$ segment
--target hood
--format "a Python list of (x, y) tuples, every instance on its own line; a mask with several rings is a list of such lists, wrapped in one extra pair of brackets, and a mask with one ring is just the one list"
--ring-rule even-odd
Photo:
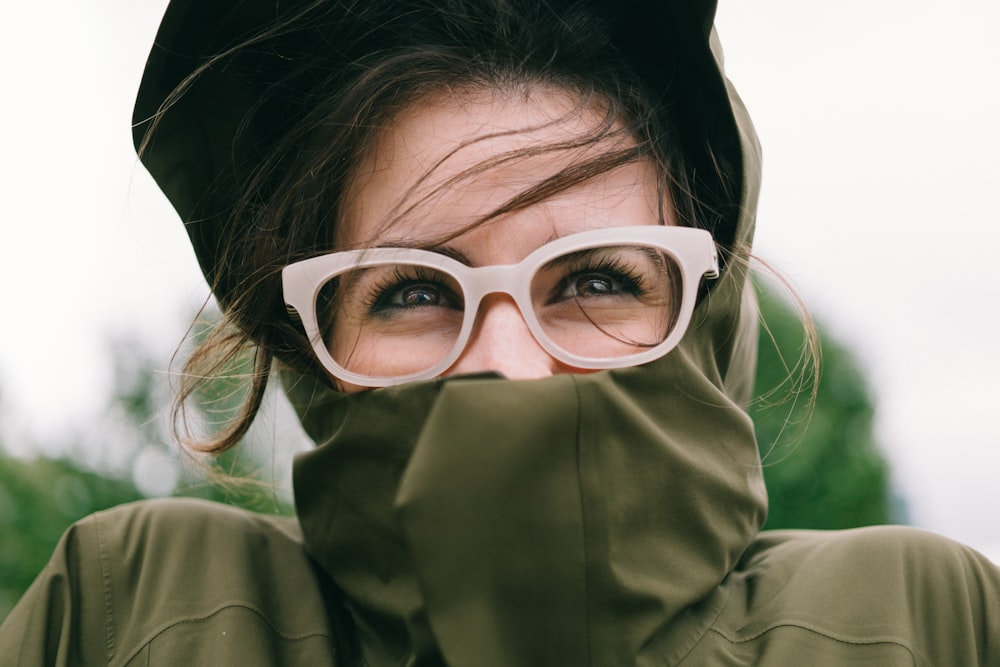
[[(732, 261), (701, 299), (682, 343), (666, 357), (641, 367), (514, 382), (488, 375), (451, 378), (343, 395), (313, 376), (284, 375), (285, 389), (316, 449), (298, 456), (293, 470), (296, 502), (308, 552), (336, 583), (353, 620), (359, 648), (367, 664), (476, 666), (673, 664), (683, 657), (705, 632), (726, 600), (722, 583), (766, 518), (766, 494), (751, 421), (742, 407), (750, 400), (755, 368), (757, 313), (744, 264)], [(212, 282), (219, 260), (216, 212), (226, 209), (228, 174), (237, 169), (235, 126), (258, 147), (253, 125), (226, 109), (245, 109), (255, 94), (253, 78), (228, 71), (208, 71), (179, 102), (167, 95), (207, 53), (219, 52), (248, 29), (238, 20), (266, 21), (273, 1), (245, 2), (233, 17), (217, 3), (172, 0), (151, 55), (136, 107), (136, 143), (144, 143), (149, 118), (161, 120), (153, 143), (146, 145), (141, 157), (183, 218), (204, 271)], [(599, 0), (594, 3), (621, 25), (619, 48), (649, 82), (684, 86), (681, 132), (693, 143), (706, 142), (719, 149), (715, 158), (735, 164), (740, 175), (739, 210), (721, 220), (713, 232), (721, 246), (750, 248), (759, 186), (759, 147), (743, 106), (723, 74), (721, 52), (712, 26), (714, 1)]]
[[(349, 72), (373, 50), (390, 49), (400, 36), (436, 30), (423, 11), (425, 7), (451, 7), (458, 13), (470, 11), (461, 0), (238, 0), (170, 0), (145, 67), (133, 113), (133, 138), (140, 158), (181, 217), (202, 270), (221, 304), (230, 303), (239, 281), (222, 269), (227, 260), (224, 242), (231, 225), (253, 226), (253, 218), (231, 220), (229, 216), (246, 182), (253, 181), (256, 193), (269, 185), (255, 180), (254, 170), (283, 135), (280, 128), (293, 126), (316, 106), (309, 92), (333, 72)], [(718, 243), (726, 247), (749, 237), (751, 226), (738, 227), (739, 211), (727, 203), (740, 199), (727, 194), (740, 186), (738, 173), (746, 147), (735, 127), (726, 86), (708, 46), (716, 0), (546, 0), (553, 11), (564, 12), (562, 18), (544, 16), (537, 20), (565, 20), (579, 7), (603, 16), (606, 39), (655, 94), (668, 89), (683, 92), (684, 104), (672, 110), (693, 178), (695, 200), (717, 202), (703, 219), (711, 219), (711, 230)], [(513, 2), (500, 1), (491, 6), (501, 16)], [(744, 180), (755, 181), (754, 174), (744, 174)]]

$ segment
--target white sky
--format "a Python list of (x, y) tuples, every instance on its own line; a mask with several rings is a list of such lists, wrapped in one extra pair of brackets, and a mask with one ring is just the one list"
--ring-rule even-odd
[[(967, 542), (1000, 562), (1000, 432), (994, 379), (1000, 376), (1000, 283), (991, 256), (1000, 246), (1000, 95), (996, 86), (1000, 55), (1000, 2), (993, 0), (846, 0), (818, 3), (790, 0), (722, 0), (718, 24), (730, 73), (755, 119), (764, 148), (765, 170), (756, 252), (789, 274), (826, 330), (861, 355), (876, 392), (879, 435), (916, 524)], [(129, 131), (132, 98), (165, 0), (56, 0), (13, 3), (0, 23), (0, 79), (5, 84), (0, 114), (3, 176), (0, 180), (0, 286), (5, 312), (0, 330), (0, 420), (7, 445), (18, 431), (54, 436), (100, 409), (110, 381), (108, 334), (125, 330), (143, 335), (166, 362), (191, 313), (207, 293), (180, 224), (133, 156)]]

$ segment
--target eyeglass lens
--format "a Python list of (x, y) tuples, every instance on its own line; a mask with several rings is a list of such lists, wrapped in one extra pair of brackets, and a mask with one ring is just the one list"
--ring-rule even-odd
[[(659, 250), (641, 245), (615, 245), (570, 252), (538, 266), (530, 282), (531, 314), (556, 350), (593, 360), (617, 360), (638, 354), (665, 341), (677, 321), (681, 298), (681, 272), (673, 259)], [(325, 345), (338, 365), (356, 374), (379, 378), (399, 377), (426, 371), (441, 362), (457, 344), (465, 317), (475, 317), (475, 313), (466, 313), (466, 296), (459, 279), (443, 270), (415, 265), (394, 263), (347, 270), (331, 279), (320, 289), (317, 314)]]

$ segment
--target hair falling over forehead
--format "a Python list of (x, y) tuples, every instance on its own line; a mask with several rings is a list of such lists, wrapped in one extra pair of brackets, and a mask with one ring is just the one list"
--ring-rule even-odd
[[(408, 237), (403, 222), (415, 211), (438, 195), (468, 187), (496, 170), (547, 155), (569, 155), (578, 157), (557, 172), (526, 187), (486, 214), (451, 232), (437, 236), (431, 244), (439, 245), (491, 221), (542, 202), (566, 190), (623, 166), (643, 160), (654, 160), (650, 141), (637, 138), (635, 132), (642, 129), (641, 123), (629, 128), (622, 123), (622, 109), (593, 92), (568, 91), (561, 89), (541, 91), (572, 95), (573, 106), (562, 114), (543, 123), (482, 134), (455, 146), (438, 159), (409, 187), (372, 236), (382, 237), (392, 231), (402, 238)], [(544, 143), (506, 151), (483, 160), (440, 182), (434, 181), (437, 171), (458, 154), (481, 143), (509, 136), (527, 136), (537, 131), (583, 118), (592, 119), (586, 131), (574, 133), (561, 141)], [(461, 103), (485, 95), (504, 98), (520, 98), (530, 104), (533, 93), (552, 86), (548, 82), (499, 80), (494, 82), (480, 81), (451, 87), (411, 101), (412, 106), (438, 103), (442, 97)], [(664, 170), (658, 170), (660, 177), (657, 185), (660, 204), (660, 225), (668, 218), (673, 219), (673, 213), (665, 210), (670, 204), (671, 176)], [(363, 240), (347, 245), (338, 237), (337, 250), (368, 246), (369, 241)], [(392, 127), (384, 126), (373, 136), (376, 143)], [(436, 183), (429, 193), (420, 191), (429, 183)], [(349, 208), (341, 213), (349, 218)], [(352, 176), (362, 177), (356, 170)]]
[[(185, 364), (174, 410), (177, 437), (191, 450), (216, 454), (233, 447), (246, 433), (261, 404), (274, 361), (301, 372), (321, 373), (310, 351), (310, 343), (286, 311), (281, 294), (280, 271), (287, 264), (335, 249), (345, 198), (360, 165), (398, 114), (443, 92), (465, 90), (503, 95), (523, 94), (537, 87), (562, 91), (577, 101), (573, 113), (600, 111), (600, 119), (589, 131), (552, 145), (532, 146), (494, 157), (435, 187), (454, 187), (498, 166), (544, 153), (600, 146), (601, 150), (532, 185), (456, 233), (542, 201), (570, 187), (634, 161), (649, 160), (657, 171), (661, 203), (672, 208), (661, 213), (680, 225), (712, 228), (739, 208), (738, 170), (714, 159), (710, 145), (698, 163), (716, 165), (715, 188), (698, 188), (687, 147), (672, 117), (676, 104), (668, 90), (650, 90), (619, 58), (599, 20), (576, 8), (556, 16), (546, 2), (511, 0), (451, 0), (434, 13), (425, 12), (391, 26), (374, 26), (364, 2), (315, 2), (202, 64), (164, 103), (163, 111), (183, 96), (201, 73), (252, 53), (274, 48), (271, 43), (300, 33), (314, 36), (295, 52), (292, 66), (246, 114), (244, 127), (261, 126), (261, 119), (270, 120), (266, 149), (252, 154), (234, 179), (235, 205), (226, 213), (218, 243), (220, 259), (209, 282), (224, 311), (221, 322), (199, 342)], [(246, 395), (238, 414), (209, 436), (191, 434), (184, 408), (210, 379), (236, 366), (247, 354), (252, 361), (246, 375)], [(366, 53), (344, 65), (331, 66), (339, 51)], [(406, 203), (384, 225), (393, 226), (417, 202)], [(314, 37), (331, 32), (322, 26), (336, 25), (337, 44)], [(281, 113), (273, 112), (279, 98)]]

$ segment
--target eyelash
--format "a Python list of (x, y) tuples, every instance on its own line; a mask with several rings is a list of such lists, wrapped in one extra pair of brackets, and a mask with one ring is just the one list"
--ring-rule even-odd
[[(386, 304), (386, 300), (409, 284), (426, 283), (433, 285), (441, 285), (441, 289), (446, 292), (453, 292), (440, 279), (440, 275), (423, 267), (408, 267), (405, 272), (398, 267), (394, 268), (391, 275), (380, 279), (366, 292), (363, 302), (364, 309), (370, 313), (387, 312), (401, 307)], [(622, 282), (624, 292), (640, 297), (648, 292), (648, 287), (643, 285), (642, 273), (620, 259), (603, 257), (595, 261), (589, 258), (582, 258), (567, 264), (565, 275), (556, 288), (557, 293), (577, 278), (592, 273), (605, 274)]]
[(385, 303), (388, 298), (410, 284), (425, 283), (443, 286), (442, 290), (452, 293), (452, 290), (443, 284), (436, 273), (423, 267), (411, 266), (405, 274), (399, 267), (394, 268), (391, 275), (380, 279), (366, 292), (363, 303), (365, 310), (370, 313), (378, 313), (398, 309), (400, 306), (390, 306)]
[(578, 260), (567, 266), (566, 276), (560, 281), (559, 288), (563, 287), (577, 278), (590, 273), (599, 273), (606, 274), (621, 281), (626, 292), (636, 296), (640, 296), (648, 292), (648, 287), (644, 286), (641, 272), (635, 270), (634, 266), (627, 265), (622, 259), (603, 257), (594, 262), (586, 259)]

